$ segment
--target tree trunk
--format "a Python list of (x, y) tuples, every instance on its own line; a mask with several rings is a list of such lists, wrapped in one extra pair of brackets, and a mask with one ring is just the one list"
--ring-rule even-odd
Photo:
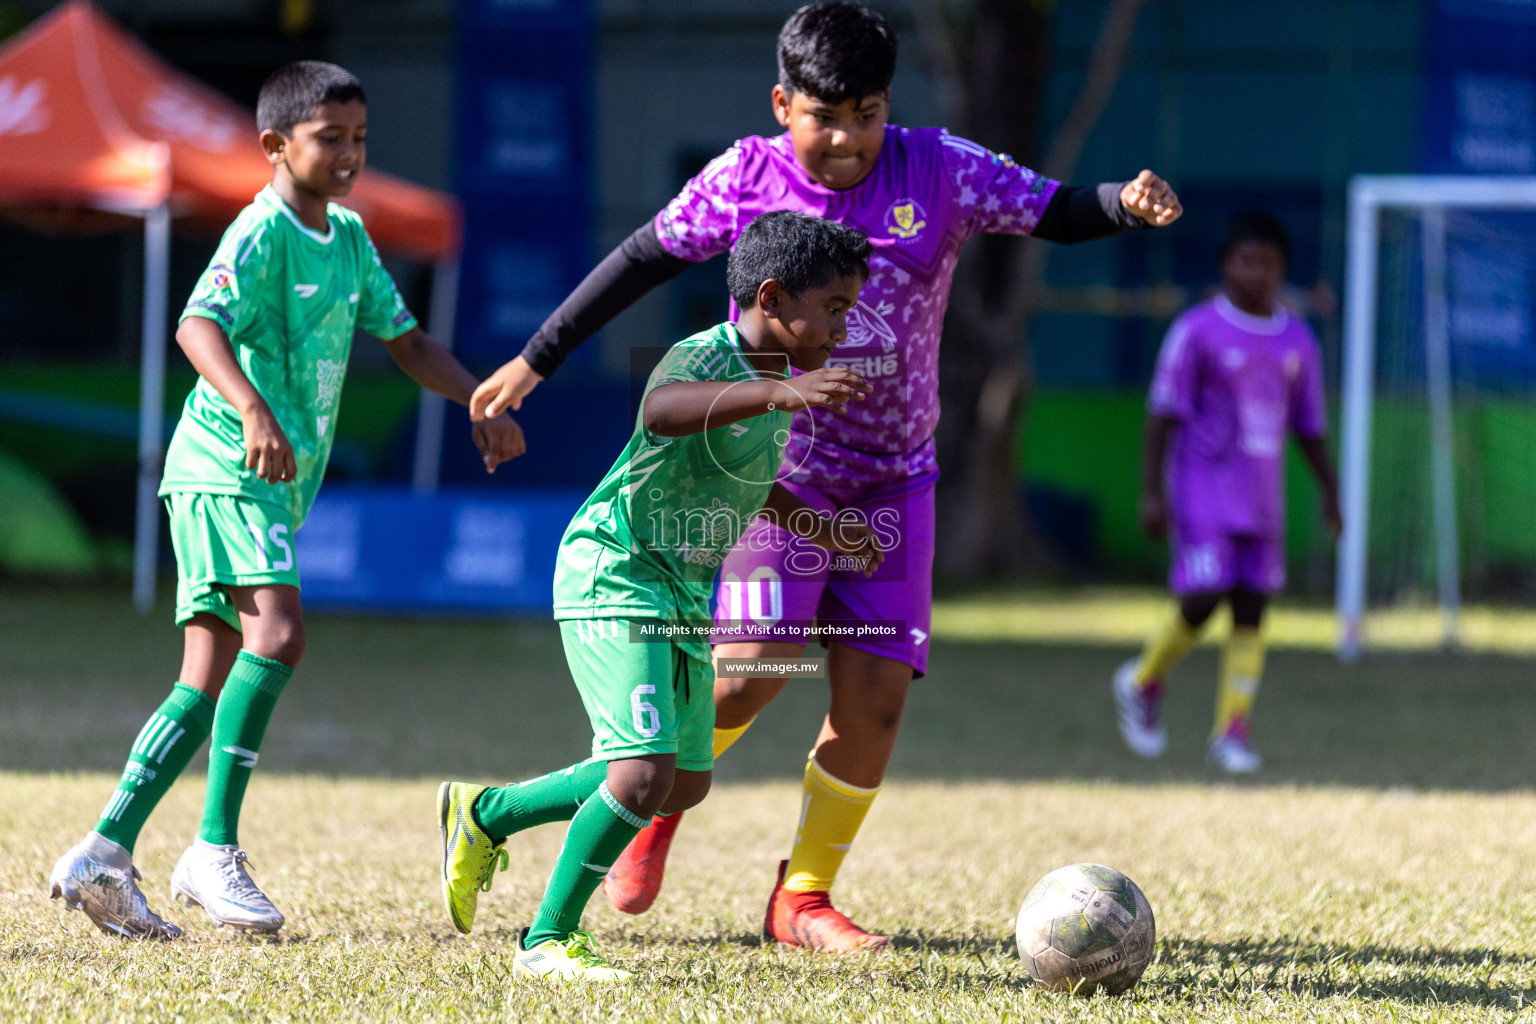
[[(1048, 573), (1057, 566), (1050, 549), (1039, 538), (1020, 499), (1016, 452), (1018, 425), (1035, 392), (1028, 323), (1045, 271), (1049, 244), (1005, 236), (985, 236), (972, 242), (955, 275), (941, 358), (941, 396), (944, 412), (938, 438), (941, 478), (938, 495), (939, 532), (945, 539), (937, 554), (941, 574), (970, 578)], [(947, 20), (944, 0), (931, 0), (919, 9), (926, 56), (955, 131), (992, 148), (1013, 153), (1023, 163), (1059, 180), (1071, 174), (1087, 138), (1098, 121), (1121, 75), (1137, 19), (1147, 0), (1111, 0), (1094, 47), (1085, 84), (1042, 160), (1035, 146), (1044, 97), (1050, 45), (1050, 4), (1044, 0), (976, 0), (961, 26)]]

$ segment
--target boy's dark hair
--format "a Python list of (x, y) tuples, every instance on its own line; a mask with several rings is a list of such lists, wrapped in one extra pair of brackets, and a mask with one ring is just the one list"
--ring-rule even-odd
[(867, 279), (871, 246), (866, 234), (841, 224), (790, 211), (775, 211), (758, 216), (742, 233), (728, 257), (727, 285), (739, 309), (746, 310), (755, 306), (758, 289), (765, 280), (776, 279), (787, 294), (794, 296), (824, 285), (836, 278), (858, 274)]
[(346, 103), (356, 99), (366, 104), (366, 96), (359, 80), (349, 72), (334, 64), (318, 61), (300, 61), (283, 65), (270, 74), (260, 89), (256, 114), (258, 131), (273, 130), (290, 137), (294, 125), (308, 120), (321, 105), (328, 102)]
[(1254, 242), (1272, 247), (1280, 253), (1284, 261), (1289, 265), (1290, 253), (1289, 236), (1283, 223), (1271, 213), (1258, 210), (1242, 210), (1232, 217), (1220, 254), (1220, 260), (1224, 262), (1238, 244), (1245, 242)]
[(788, 94), (801, 93), (832, 105), (883, 93), (889, 88), (896, 66), (897, 40), (883, 15), (859, 4), (839, 1), (808, 4), (795, 11), (782, 27), (778, 41), (779, 83)]

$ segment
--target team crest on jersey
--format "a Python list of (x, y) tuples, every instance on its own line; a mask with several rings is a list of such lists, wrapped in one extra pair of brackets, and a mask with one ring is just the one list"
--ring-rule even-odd
[(211, 286), (217, 290), (229, 290), (233, 288), (235, 281), (235, 268), (228, 264), (214, 264), (211, 268), (209, 280)]
[(1300, 354), (1294, 350), (1286, 353), (1283, 362), (1283, 368), (1285, 377), (1289, 380), (1294, 380), (1298, 375), (1300, 371)]
[(915, 237), (926, 225), (926, 211), (913, 199), (902, 199), (891, 205), (886, 214), (887, 227), (888, 233), (905, 240)]

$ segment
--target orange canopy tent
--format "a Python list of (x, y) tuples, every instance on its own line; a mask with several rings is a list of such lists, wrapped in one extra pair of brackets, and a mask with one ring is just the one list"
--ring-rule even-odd
[[(271, 168), (257, 145), (252, 113), (164, 62), (85, 0), (72, 0), (51, 11), (0, 49), (0, 206), (58, 223), (83, 211), (123, 214), (144, 219), (146, 244), (141, 398), (139, 504), (135, 568), (135, 601), (145, 608), (153, 599), (159, 505), (156, 495), (161, 466), (170, 228), (172, 217), (211, 229), (223, 228), (271, 178)], [(459, 211), (453, 198), (377, 171), (366, 171), (345, 203), (359, 213), (380, 250), (435, 264), (432, 331), (442, 341), (450, 340), (456, 289)], [(415, 478), (419, 487), (434, 484), (437, 450), (430, 435), (441, 432), (441, 404), (424, 403)]]

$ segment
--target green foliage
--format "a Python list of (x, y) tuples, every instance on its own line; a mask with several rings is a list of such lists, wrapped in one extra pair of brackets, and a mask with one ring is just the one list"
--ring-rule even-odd
[(0, 450), (0, 516), (0, 571), (24, 575), (79, 576), (92, 574), (96, 568), (96, 556), (89, 538), (69, 505), (40, 474)]

